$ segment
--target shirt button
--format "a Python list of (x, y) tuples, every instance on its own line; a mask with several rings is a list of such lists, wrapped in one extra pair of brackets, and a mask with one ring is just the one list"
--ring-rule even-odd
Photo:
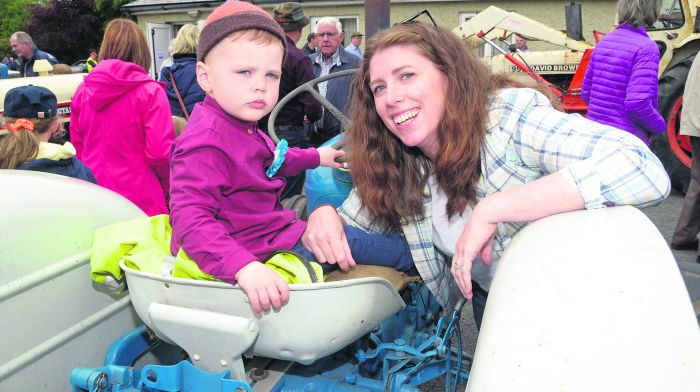
[(249, 135), (252, 135), (253, 131), (250, 129), (248, 129), (247, 132)]

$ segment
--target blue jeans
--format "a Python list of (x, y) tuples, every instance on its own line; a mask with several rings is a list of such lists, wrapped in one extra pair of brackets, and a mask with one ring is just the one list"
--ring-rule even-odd
[(488, 292), (483, 289), (479, 284), (472, 280), (472, 290), (473, 296), (472, 301), (473, 313), (477, 328), (477, 330), (480, 330), (482, 320), (483, 316), (488, 295)]
[[(368, 233), (358, 228), (348, 225), (344, 225), (345, 234), (353, 257), (357, 264), (372, 265), (391, 267), (399, 271), (407, 271), (413, 268), (414, 265), (408, 244), (404, 237), (397, 233), (385, 234), (380, 234)], [(318, 261), (313, 253), (305, 248), (300, 240), (292, 250), (301, 255), (308, 260), (313, 261)]]

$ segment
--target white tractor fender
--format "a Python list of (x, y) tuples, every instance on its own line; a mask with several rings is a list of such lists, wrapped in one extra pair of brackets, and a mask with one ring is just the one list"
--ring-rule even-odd
[(685, 286), (675, 260), (662, 236), (652, 222), (640, 211), (632, 207), (608, 208), (555, 215), (530, 224), (514, 237), (501, 259), (490, 291), (467, 388), (468, 392), (501, 391), (638, 391), (700, 391), (700, 330)]

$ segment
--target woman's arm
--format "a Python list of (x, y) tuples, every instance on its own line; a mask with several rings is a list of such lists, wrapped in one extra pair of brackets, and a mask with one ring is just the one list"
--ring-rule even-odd
[(375, 224), (371, 216), (363, 209), (361, 201), (356, 189), (353, 189), (342, 205), (336, 211), (331, 205), (324, 205), (316, 209), (309, 215), (307, 227), (302, 237), (302, 242), (307, 249), (311, 250), (320, 261), (339, 265), (341, 269), (346, 270), (355, 265), (343, 228), (345, 224), (360, 228), (366, 231), (381, 234), (385, 232)]
[[(580, 116), (567, 114), (553, 110), (544, 96), (529, 89), (521, 89), (516, 98), (512, 100), (523, 107), (513, 109), (511, 114), (505, 112), (501, 124), (501, 129), (518, 123), (512, 134), (513, 153), (506, 152), (508, 160), (514, 160), (516, 164), (544, 174), (561, 173), (577, 187), (585, 202), (585, 208), (601, 208), (618, 205), (629, 205), (644, 207), (661, 203), (670, 192), (670, 181), (662, 164), (643, 142), (630, 133), (590, 121)], [(510, 116), (519, 118), (514, 120)]]
[(457, 242), (452, 263), (452, 272), (463, 295), (468, 298), (472, 299), (471, 274), (471, 264), (479, 253), (483, 262), (487, 265), (491, 265), (491, 242), (495, 233), (497, 224), (501, 222), (525, 222), (534, 221), (552, 215), (564, 212), (579, 210), (584, 208), (584, 201), (577, 187), (559, 173), (554, 173), (534, 181), (505, 191), (492, 194), (480, 201), (473, 210), (461, 235)]
[[(463, 294), (471, 298), (470, 267), (476, 255), (480, 253), (485, 264), (491, 264), (491, 240), (499, 222), (528, 222), (562, 212), (619, 205), (647, 206), (661, 203), (670, 191), (670, 182), (662, 165), (646, 145), (629, 133), (595, 123), (576, 115), (570, 115), (554, 110), (543, 95), (530, 89), (514, 89), (500, 100), (505, 103), (498, 111), (499, 125), (489, 132), (482, 148), (488, 167), (493, 161), (504, 162), (502, 169), (484, 174), (486, 183), (511, 183), (498, 176), (507, 175), (525, 183), (509, 187), (505, 184), (502, 190), (486, 197), (477, 204), (468, 221), (457, 244), (452, 266), (452, 271)], [(516, 178), (541, 173), (536, 179)]]
[(650, 43), (641, 49), (635, 58), (631, 71), (629, 82), (626, 89), (624, 103), (626, 116), (640, 129), (653, 134), (660, 134), (666, 131), (666, 126), (665, 121), (658, 111), (657, 105), (658, 95), (657, 91), (658, 77), (659, 55), (658, 49), (655, 44)]

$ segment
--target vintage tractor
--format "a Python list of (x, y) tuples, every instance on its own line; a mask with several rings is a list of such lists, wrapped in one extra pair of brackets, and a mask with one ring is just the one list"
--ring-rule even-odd
[[(88, 279), (88, 258), (93, 229), (106, 224), (144, 216), (127, 200), (97, 185), (49, 174), (6, 170), (0, 173), (0, 182), (13, 192), (0, 192), (0, 271), (0, 314), (8, 315), (0, 330), (4, 339), (0, 356), (0, 391), (49, 390), (84, 392), (171, 391), (322, 391), (391, 392), (416, 391), (432, 378), (445, 377), (445, 389), (454, 391), (468, 378), (467, 391), (650, 390), (696, 391), (700, 366), (700, 331), (676, 264), (660, 232), (638, 209), (626, 207), (561, 214), (533, 223), (518, 234), (503, 257), (492, 286), (474, 358), (461, 351), (458, 319), (463, 301), (441, 308), (419, 279), (399, 286), (382, 277), (370, 276), (323, 283), (292, 285), (289, 302), (279, 311), (254, 314), (239, 286), (173, 277), (166, 267), (156, 272), (140, 271), (121, 261), (129, 292), (109, 295)], [(344, 187), (309, 194), (309, 206), (343, 199), (321, 200), (322, 195), (346, 193)], [(349, 180), (348, 172), (336, 171), (325, 174)]]
[[(496, 7), (490, 7), (454, 29), (454, 32), (474, 46), (496, 41), (504, 41), (512, 34), (518, 34), (532, 41), (541, 41), (561, 47), (564, 50), (505, 53), (488, 59), (494, 72), (518, 75), (531, 73), (536, 74), (551, 84), (553, 90), (561, 99), (566, 111), (585, 112), (586, 108), (580, 97), (580, 88), (593, 44), (571, 38), (558, 30), (513, 12), (508, 12)], [(667, 124), (667, 133), (652, 138), (651, 147), (663, 163), (676, 189), (684, 190), (688, 187), (691, 158), (688, 138), (678, 135), (682, 110), (683, 91), (691, 63), (700, 48), (700, 27), (697, 15), (700, 9), (700, 0), (662, 0), (660, 18), (648, 31), (649, 36), (657, 43), (661, 56), (659, 71), (659, 94), (658, 107)], [(594, 35), (597, 41), (601, 33), (594, 31)], [(570, 19), (580, 21), (580, 13), (578, 18)]]
[(121, 263), (128, 282), (128, 293), (108, 294), (90, 280), (88, 259), (95, 227), (146, 216), (133, 204), (109, 190), (87, 182), (51, 174), (23, 171), (1, 170), (0, 181), (10, 192), (0, 192), (0, 312), (4, 317), (0, 327), (0, 391), (149, 392), (317, 391), (322, 392), (417, 392), (430, 378), (446, 377), (445, 391), (465, 390), (463, 383), (468, 376), (467, 391), (697, 391), (700, 363), (700, 333), (687, 290), (671, 252), (655, 225), (634, 207), (622, 207), (560, 214), (533, 223), (518, 234), (505, 252), (491, 289), (474, 358), (463, 354), (459, 342), (459, 305), (441, 309), (422, 282), (411, 282), (401, 288), (381, 277), (366, 277), (330, 282), (292, 285), (289, 302), (278, 312), (253, 313), (241, 288), (226, 283), (172, 277), (166, 268), (156, 272), (140, 271)]

